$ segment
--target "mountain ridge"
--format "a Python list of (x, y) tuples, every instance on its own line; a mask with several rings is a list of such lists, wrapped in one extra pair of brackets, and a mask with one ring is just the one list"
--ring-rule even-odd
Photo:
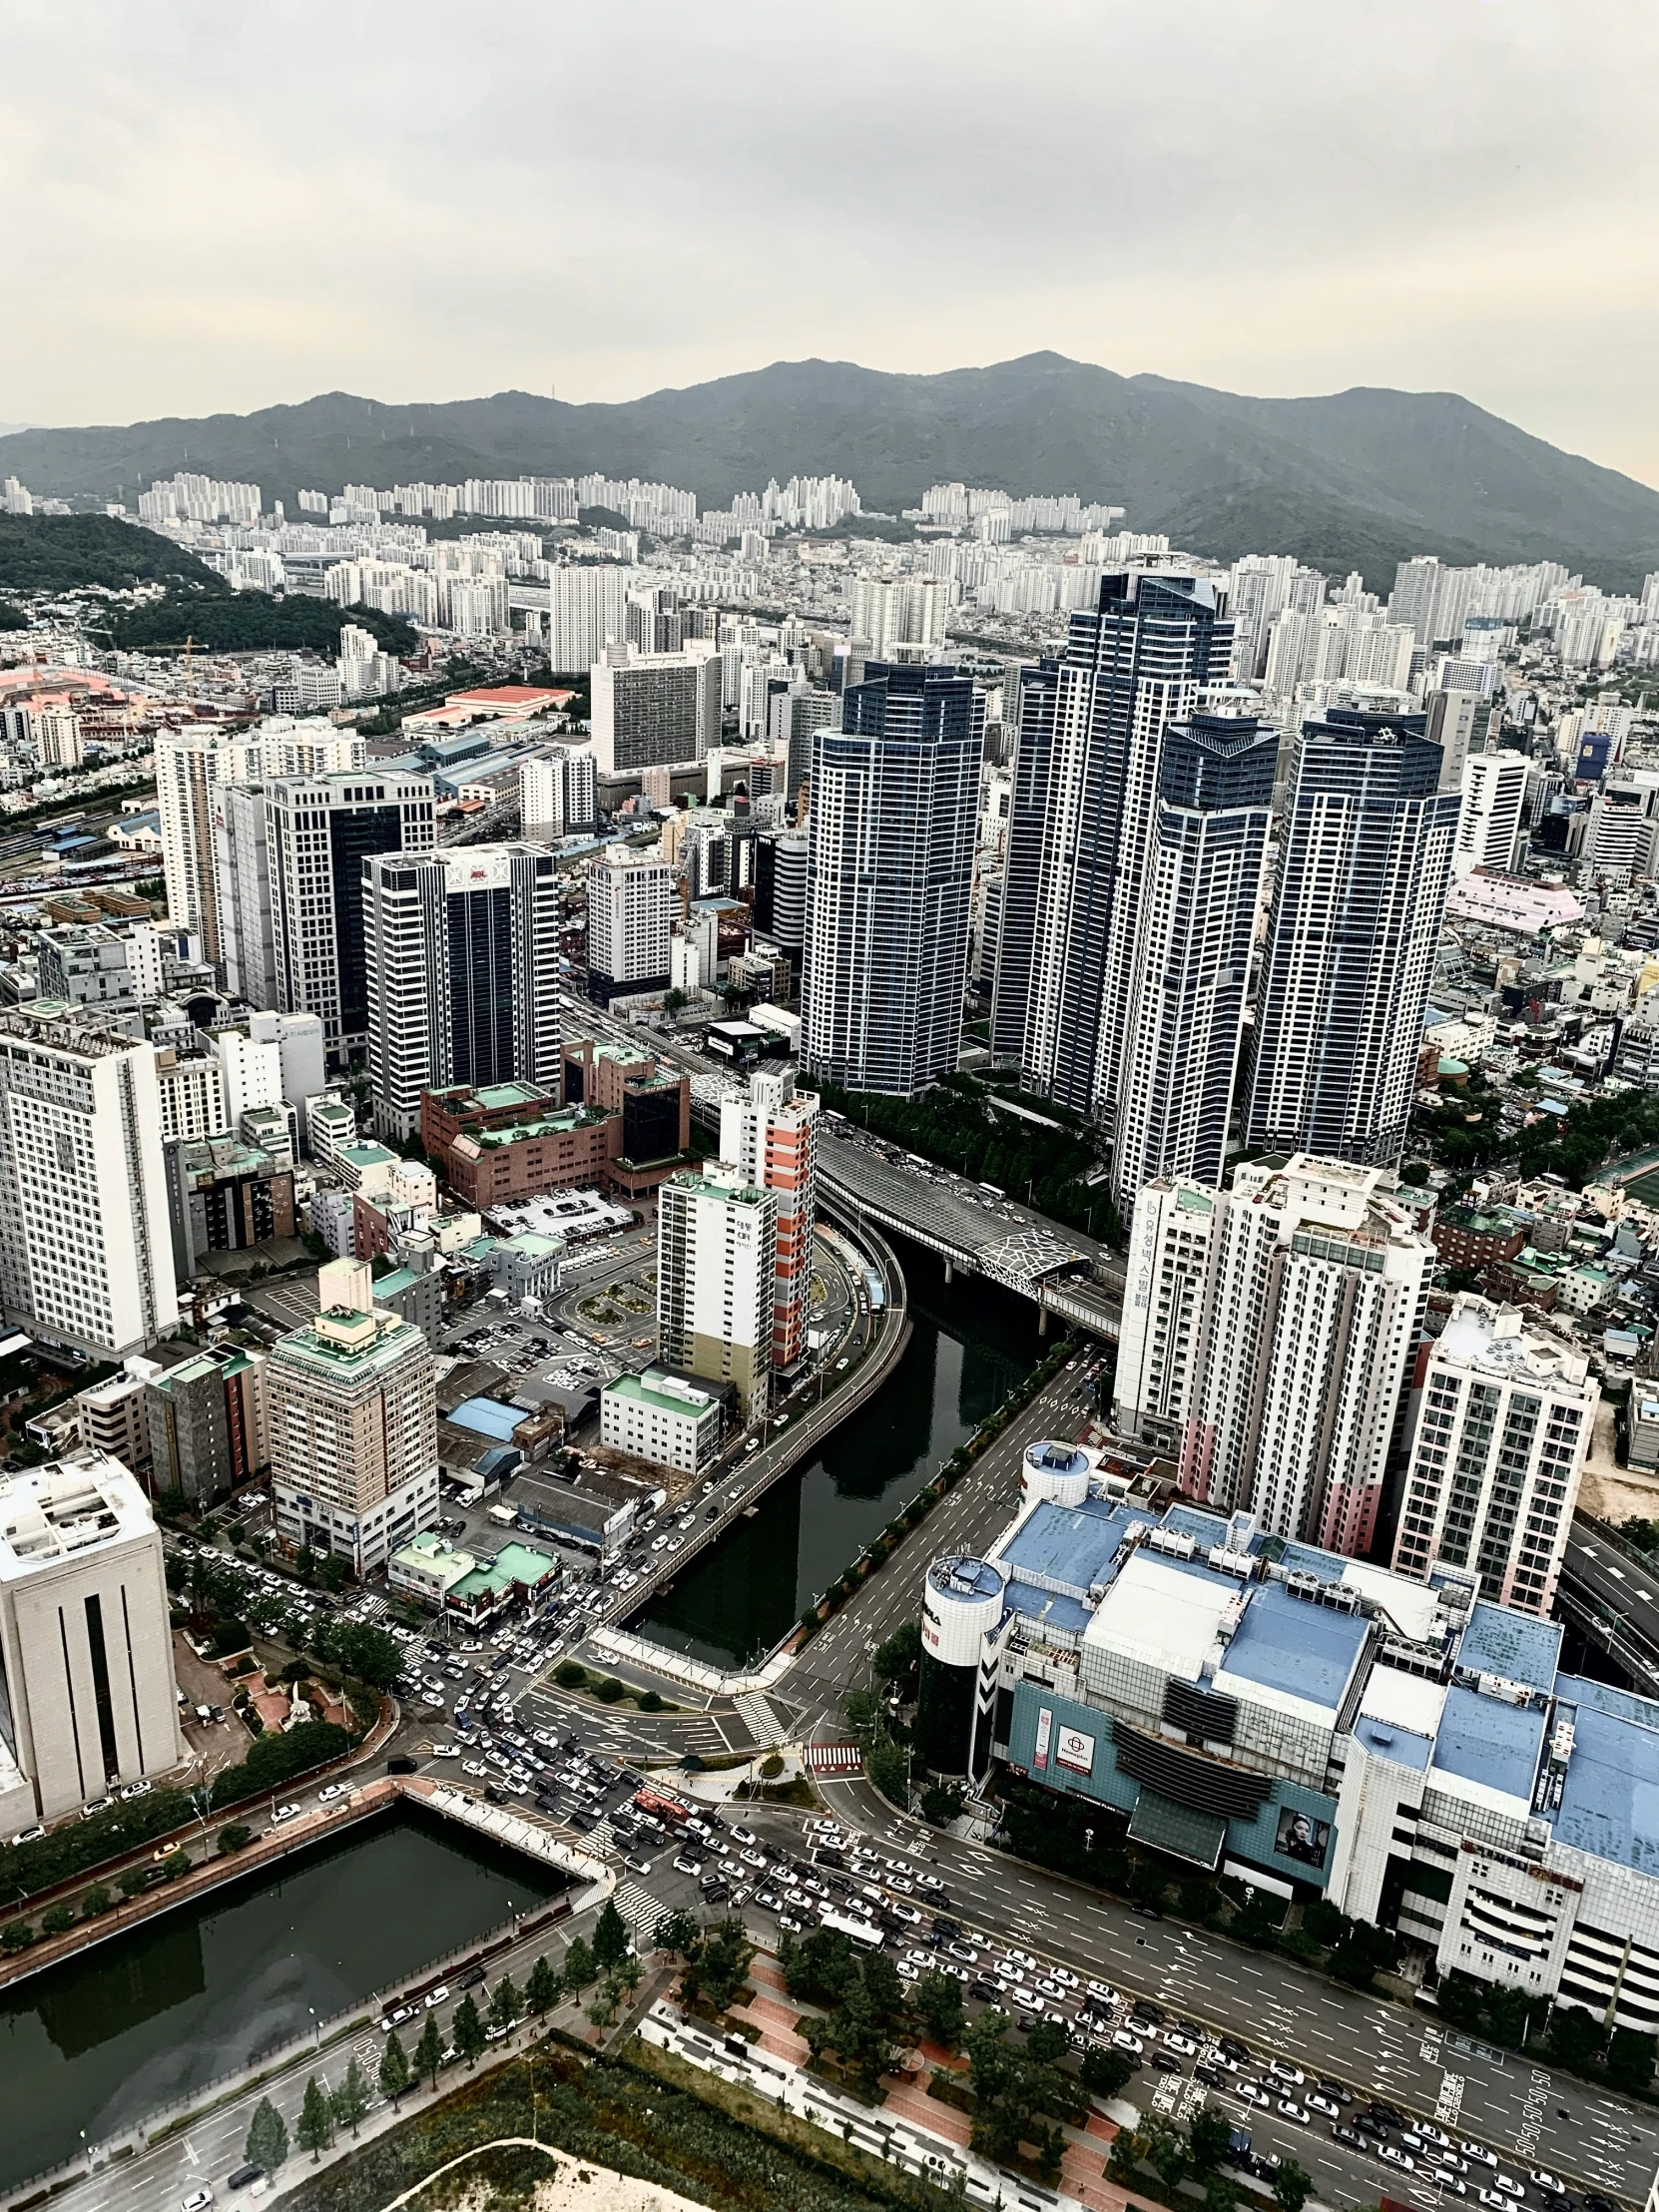
[(1556, 558), (1608, 587), (1629, 588), (1659, 563), (1659, 491), (1538, 438), (1456, 394), (1357, 385), (1336, 393), (1264, 399), (1143, 372), (1132, 377), (1046, 350), (1005, 361), (925, 375), (872, 370), (847, 361), (785, 361), (624, 401), (573, 403), (515, 389), (458, 401), (387, 403), (339, 391), (252, 412), (0, 435), (0, 475), (15, 474), (41, 495), (133, 504), (138, 488), (181, 467), (256, 482), (290, 503), (298, 488), (514, 474), (636, 476), (679, 483), (713, 506), (776, 475), (835, 473), (851, 478), (869, 508), (898, 511), (936, 480), (960, 480), (1018, 493), (1067, 492), (1123, 506), (1128, 528), (1166, 532), (1185, 549), (1227, 559), (1245, 551), (1288, 551), (1338, 574), (1359, 566), (1374, 586), (1390, 581), (1392, 563), (1413, 553), (1498, 562)]

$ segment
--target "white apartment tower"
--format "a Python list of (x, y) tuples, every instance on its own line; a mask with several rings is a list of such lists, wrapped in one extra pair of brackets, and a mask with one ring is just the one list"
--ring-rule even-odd
[(141, 1351), (177, 1328), (178, 1312), (154, 1047), (82, 1019), (46, 1017), (19, 1010), (0, 1015), (0, 1298), (7, 1321), (112, 1360)]
[(1136, 1201), (1114, 1408), (1118, 1427), (1179, 1448), (1183, 1490), (1223, 1511), (1249, 1507), (1268, 1531), (1356, 1555), (1366, 1552), (1375, 1530), (1387, 1454), (1436, 1255), (1403, 1209), (1388, 1198), (1381, 1169), (1303, 1155), (1239, 1167), (1231, 1192), (1154, 1183)]
[(622, 566), (596, 565), (556, 566), (551, 573), (549, 587), (548, 663), (554, 673), (583, 677), (601, 658), (607, 645), (627, 636), (627, 572)]
[(768, 1408), (773, 1355), (778, 1193), (746, 1185), (736, 1168), (707, 1162), (703, 1174), (678, 1174), (662, 1185), (659, 1194), (658, 1281), (659, 1355), (665, 1368), (735, 1385), (745, 1425), (757, 1425)]
[(853, 578), (850, 596), (850, 637), (865, 645), (867, 660), (887, 662), (920, 661), (945, 644), (950, 585), (929, 575), (891, 580), (863, 577)]
[(1424, 1579), (1441, 1563), (1478, 1572), (1483, 1598), (1541, 1616), (1550, 1614), (1600, 1394), (1584, 1356), (1560, 1340), (1525, 1326), (1522, 1315), (1471, 1294), (1458, 1294), (1443, 1332), (1426, 1347), (1411, 1454), (1392, 1557), (1394, 1570)]
[(596, 1003), (606, 1004), (619, 995), (665, 989), (669, 984), (671, 919), (675, 908), (673, 868), (655, 851), (638, 851), (614, 844), (590, 860), (587, 873), (587, 993)]
[(721, 1099), (721, 1159), (735, 1168), (746, 1184), (774, 1192), (777, 1197), (772, 1363), (778, 1370), (792, 1369), (805, 1353), (816, 1193), (816, 1126), (821, 1101), (815, 1093), (797, 1091), (791, 1072), (769, 1070), (751, 1074), (747, 1090), (728, 1090)]
[(721, 743), (722, 727), (723, 663), (707, 641), (698, 641), (693, 647), (673, 652), (643, 652), (625, 643), (608, 646), (591, 671), (592, 756), (599, 776), (635, 776), (649, 768), (693, 765)]
[(202, 935), (205, 956), (217, 962), (222, 956), (212, 830), (214, 792), (225, 764), (222, 734), (213, 728), (159, 731), (154, 745), (163, 864), (170, 919), (174, 925)]
[(1462, 876), (1477, 868), (1504, 873), (1513, 869), (1527, 794), (1529, 764), (1524, 756), (1511, 751), (1471, 754), (1461, 764), (1461, 808), (1452, 855), (1453, 874)]
[(522, 835), (532, 840), (549, 840), (594, 830), (598, 820), (597, 775), (593, 756), (585, 750), (556, 748), (523, 762), (520, 771), (520, 819)]
[(434, 847), (434, 788), (429, 778), (399, 772), (358, 770), (327, 775), (277, 779), (267, 790), (276, 974), (279, 1010), (315, 1013), (322, 1020), (328, 1065), (339, 1070), (366, 1052), (369, 1023), (369, 979), (363, 921), (363, 861), (380, 852), (423, 853)]
[(178, 1726), (171, 1633), (161, 1537), (139, 1483), (126, 1466), (99, 1451), (82, 1450), (59, 1462), (0, 1477), (0, 1656), (6, 1693), (0, 1723), (0, 1824), (8, 1833), (57, 1819), (122, 1787), (152, 1780), (178, 1767), (186, 1754)]
[(477, 1087), (516, 1080), (556, 1087), (560, 1077), (559, 969), (560, 900), (555, 856), (528, 844), (464, 845), (440, 852), (375, 855), (363, 863), (364, 930), (368, 999), (368, 1063), (376, 1123), (382, 1134), (404, 1142), (418, 1130), (421, 1091), (463, 1082)]

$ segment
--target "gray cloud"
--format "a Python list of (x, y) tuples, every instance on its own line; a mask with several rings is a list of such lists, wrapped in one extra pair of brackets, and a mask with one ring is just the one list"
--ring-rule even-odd
[(626, 9), (523, 0), (465, 11), (430, 0), (279, 0), (259, 9), (186, 0), (57, 0), (0, 24), (0, 265), (10, 339), (0, 371), (0, 418), (65, 422), (245, 408), (340, 385), (390, 398), (452, 396), (516, 385), (610, 398), (811, 352), (923, 371), (1049, 345), (1097, 361), (1254, 391), (1297, 392), (1364, 382), (1457, 389), (1556, 442), (1659, 483), (1651, 223), (1656, 165), (1648, 109), (1659, 48), (1659, 12), (1632, 0), (1244, 0), (1188, 11), (1131, 0), (848, 0), (697, 10), (643, 0)]

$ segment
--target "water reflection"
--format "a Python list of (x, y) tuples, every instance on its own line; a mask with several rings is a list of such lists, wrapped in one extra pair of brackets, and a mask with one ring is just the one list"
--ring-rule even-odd
[(788, 1628), (1033, 1365), (1041, 1349), (1032, 1305), (980, 1280), (943, 1285), (937, 1258), (901, 1242), (899, 1252), (910, 1296), (911, 1340), (895, 1373), (870, 1401), (835, 1430), (817, 1457), (768, 1493), (751, 1518), (741, 1521), (658, 1598), (637, 1626), (660, 1642), (717, 1665), (734, 1666), (770, 1650)]

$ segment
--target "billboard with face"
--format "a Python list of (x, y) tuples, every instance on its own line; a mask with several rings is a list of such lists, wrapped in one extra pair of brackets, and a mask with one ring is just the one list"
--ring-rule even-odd
[(1330, 1825), (1306, 1813), (1287, 1808), (1281, 1812), (1277, 1828), (1276, 1851), (1280, 1855), (1316, 1870), (1323, 1870), (1326, 1864), (1330, 1842)]

